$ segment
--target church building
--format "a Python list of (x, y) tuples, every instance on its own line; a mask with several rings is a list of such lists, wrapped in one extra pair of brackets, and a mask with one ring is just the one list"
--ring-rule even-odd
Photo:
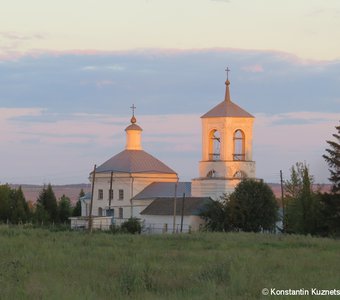
[(137, 124), (137, 120), (134, 114), (134, 104), (132, 108), (133, 112), (130, 123), (126, 128), (126, 145), (123, 151), (115, 155), (92, 171), (89, 178), (94, 184), (92, 188), (94, 194), (87, 194), (82, 199), (82, 218), (71, 218), (71, 227), (87, 227), (87, 220), (90, 213), (90, 207), (91, 197), (93, 197), (92, 212), (94, 228), (108, 229), (111, 224), (119, 225), (131, 217), (138, 217), (149, 232), (172, 232), (179, 231), (179, 226), (184, 232), (198, 230), (205, 222), (198, 215), (209, 201), (219, 199), (223, 194), (232, 192), (237, 184), (244, 178), (255, 178), (255, 163), (252, 159), (252, 132), (254, 117), (236, 104), (232, 102), (230, 95), (230, 83), (227, 78), (224, 100), (201, 117), (202, 121), (202, 159), (199, 163), (199, 176), (190, 182), (179, 182), (178, 174), (168, 166), (142, 149), (142, 128)]

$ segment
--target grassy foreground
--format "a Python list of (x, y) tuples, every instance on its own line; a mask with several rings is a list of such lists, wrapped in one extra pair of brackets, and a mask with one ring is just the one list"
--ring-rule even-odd
[[(260, 234), (232, 233), (206, 233), (177, 235), (138, 236), (95, 233), (90, 236), (85, 233), (75, 232), (52, 232), (42, 229), (23, 229), (0, 226), (0, 299), (243, 299), (286, 299), (290, 297), (272, 296), (263, 296), (260, 291), (264, 288), (289, 289), (313, 288), (328, 289), (340, 289), (340, 241), (299, 236), (279, 236)], [(338, 297), (310, 297), (306, 296), (302, 299), (334, 299)]]

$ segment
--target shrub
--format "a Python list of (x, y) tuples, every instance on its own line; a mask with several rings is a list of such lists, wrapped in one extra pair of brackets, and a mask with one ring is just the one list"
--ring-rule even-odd
[(129, 219), (121, 224), (121, 228), (123, 232), (125, 232), (124, 231), (132, 234), (136, 234), (136, 233), (140, 234), (141, 232), (142, 227), (139, 221), (139, 219), (135, 218), (129, 218)]

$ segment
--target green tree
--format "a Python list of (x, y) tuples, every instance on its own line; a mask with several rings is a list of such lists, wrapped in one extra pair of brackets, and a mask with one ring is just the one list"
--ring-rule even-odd
[(329, 167), (329, 170), (331, 175), (329, 178), (333, 185), (332, 188), (332, 192), (336, 194), (340, 194), (340, 125), (336, 126), (337, 132), (338, 133), (332, 135), (337, 140), (335, 141), (328, 141), (326, 142), (330, 145), (328, 149), (326, 149), (327, 154), (323, 155), (323, 157), (326, 161)]
[(200, 213), (200, 215), (206, 222), (205, 228), (210, 231), (230, 231), (230, 225), (228, 215), (228, 201), (229, 197), (225, 194), (224, 196), (220, 198), (220, 201), (216, 200), (212, 200), (212, 201), (207, 203), (204, 207)]
[(292, 166), (290, 180), (285, 182), (285, 204), (286, 208), (285, 221), (286, 231), (292, 233), (309, 234), (318, 234), (321, 225), (322, 215), (321, 216), (320, 198), (318, 194), (313, 191), (313, 178), (310, 174), (308, 166), (304, 163), (299, 162)]
[(257, 181), (250, 179), (245, 179), (239, 183), (231, 195), (227, 205), (228, 205), (230, 223), (235, 230), (240, 230), (248, 232), (258, 232), (264, 230), (274, 230), (276, 222), (278, 219), (278, 206), (273, 192), (269, 186), (262, 181)]
[(72, 213), (72, 216), (81, 216), (81, 204), (80, 197), (81, 199), (84, 195), (85, 197), (85, 193), (82, 188), (79, 194), (78, 201), (77, 201)]
[(3, 185), (0, 185), (0, 222), (6, 222), (10, 219), (11, 207), (11, 191), (12, 193), (10, 186), (7, 184)]
[(4, 185), (0, 185), (0, 221), (6, 222), (8, 221), (12, 223), (16, 224), (21, 221), (23, 222), (28, 220), (30, 212), (29, 213), (29, 208), (21, 188), (15, 189), (11, 188), (8, 184)]
[(35, 222), (41, 224), (39, 223), (45, 224), (50, 222), (51, 220), (49, 213), (46, 210), (43, 206), (38, 203), (36, 203), (35, 210), (34, 209), (33, 219)]
[(21, 186), (17, 189), (12, 189), (11, 194), (11, 211), (10, 218), (11, 222), (16, 224), (20, 222), (24, 222), (28, 220), (30, 212), (29, 211), (28, 203), (27, 203), (22, 190)]
[(68, 219), (71, 215), (72, 210), (71, 206), (71, 202), (69, 198), (64, 195), (59, 199), (58, 206), (58, 210), (59, 220), (61, 223), (68, 222)]
[(340, 202), (339, 195), (337, 194), (324, 193), (319, 195), (321, 208), (322, 218), (321, 225), (319, 229), (319, 234), (323, 236), (340, 237)]
[[(36, 209), (38, 220), (47, 222), (50, 221), (57, 222), (58, 220), (58, 209), (56, 197), (53, 191), (51, 184), (47, 184), (49, 185), (44, 187), (40, 193), (38, 198), (37, 201), (37, 207)], [(39, 218), (43, 218), (44, 219), (39, 219)], [(45, 210), (46, 214), (44, 212)]]

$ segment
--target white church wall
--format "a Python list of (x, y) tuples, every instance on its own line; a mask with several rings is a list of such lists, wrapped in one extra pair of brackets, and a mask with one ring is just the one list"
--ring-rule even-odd
[[(173, 233), (173, 216), (167, 215), (142, 215), (142, 221), (144, 226), (143, 230), (147, 233)], [(199, 224), (204, 224), (204, 220), (197, 216), (183, 216), (183, 232), (198, 231), (201, 225)], [(177, 214), (176, 219), (175, 232), (180, 232), (181, 224), (181, 216)]]

